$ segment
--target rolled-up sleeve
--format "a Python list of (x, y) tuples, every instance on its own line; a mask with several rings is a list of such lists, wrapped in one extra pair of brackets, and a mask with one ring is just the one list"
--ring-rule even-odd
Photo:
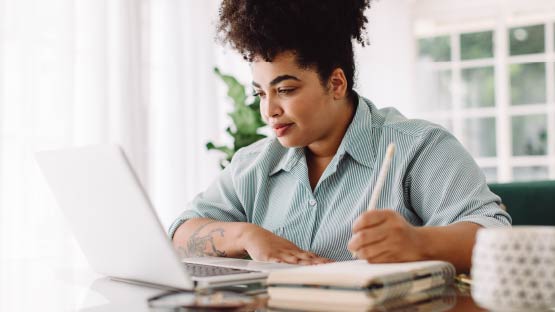
[(445, 225), (465, 221), (476, 223), (484, 227), (495, 227), (510, 226), (512, 221), (508, 213), (500, 208), (500, 198), (489, 190), (484, 175), (473, 159), (456, 138), (441, 128), (435, 128), (428, 133), (416, 154), (407, 178), (407, 186), (411, 205), (426, 226)]
[(233, 180), (233, 168), (234, 164), (232, 163), (222, 171), (216, 180), (203, 192), (197, 195), (188, 205), (186, 210), (173, 222), (168, 231), (170, 238), (173, 238), (175, 232), (179, 226), (189, 219), (198, 218), (208, 218), (221, 221), (230, 222), (242, 222), (246, 221), (246, 217), (245, 212), (236, 193)]

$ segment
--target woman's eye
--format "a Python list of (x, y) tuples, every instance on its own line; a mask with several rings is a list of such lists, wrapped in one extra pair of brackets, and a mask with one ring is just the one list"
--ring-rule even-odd
[(281, 94), (288, 94), (293, 92), (294, 90), (295, 92), (295, 88), (280, 88), (282, 89), (278, 89), (278, 93)]

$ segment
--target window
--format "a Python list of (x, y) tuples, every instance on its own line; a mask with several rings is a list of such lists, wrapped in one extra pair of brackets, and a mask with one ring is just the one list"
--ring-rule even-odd
[(555, 17), (548, 19), (529, 20), (524, 23), (493, 23), (474, 28), (463, 26), (442, 31), (436, 28), (433, 32), (416, 34), (417, 55), (416, 82), (417, 108), (416, 116), (442, 125), (454, 134), (474, 157), (486, 176), (488, 182), (502, 182), (547, 179), (555, 179)]

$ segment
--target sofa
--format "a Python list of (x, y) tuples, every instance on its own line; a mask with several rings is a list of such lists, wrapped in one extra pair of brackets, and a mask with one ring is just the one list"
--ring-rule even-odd
[(512, 216), (513, 225), (555, 225), (555, 179), (548, 181), (519, 182), (507, 183), (501, 183), (489, 184), (490, 190), (494, 193), (501, 197), (502, 202), (508, 212)]

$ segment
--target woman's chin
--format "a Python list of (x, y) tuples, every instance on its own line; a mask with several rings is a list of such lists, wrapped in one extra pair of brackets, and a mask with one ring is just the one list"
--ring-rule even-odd
[(279, 142), (283, 147), (290, 148), (300, 147), (304, 146), (304, 144), (298, 140), (285, 136), (281, 136), (283, 137), (277, 137), (277, 138)]

